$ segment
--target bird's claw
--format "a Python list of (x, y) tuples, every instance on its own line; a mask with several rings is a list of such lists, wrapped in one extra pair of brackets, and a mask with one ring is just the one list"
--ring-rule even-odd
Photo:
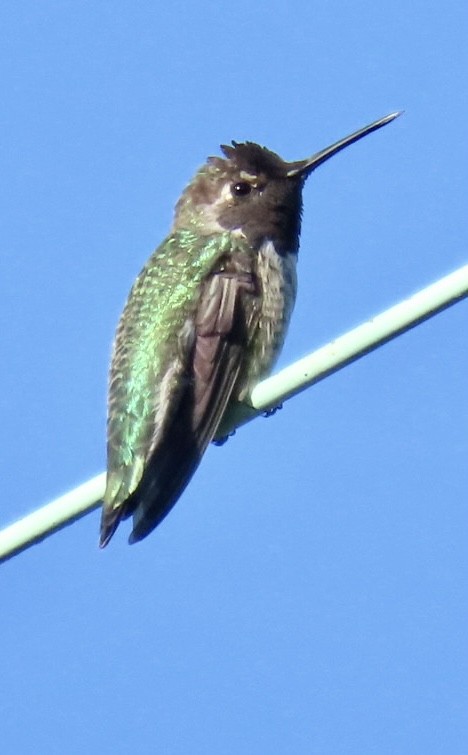
[(263, 417), (267, 418), (274, 415), (275, 413), (279, 411), (283, 408), (283, 404), (279, 404), (278, 406), (267, 410), (263, 413)]
[(226, 435), (222, 437), (214, 439), (212, 442), (215, 446), (221, 446), (225, 444), (228, 440), (230, 437), (234, 436), (236, 431), (234, 429), (233, 431)]

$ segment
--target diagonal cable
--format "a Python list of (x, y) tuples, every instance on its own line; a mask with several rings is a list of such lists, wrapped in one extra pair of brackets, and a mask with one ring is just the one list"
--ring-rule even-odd
[[(240, 404), (236, 412), (222, 429), (222, 433), (226, 434), (267, 410), (271, 409), (382, 345), (468, 296), (468, 265), (465, 265), (406, 299), (374, 317), (261, 382), (252, 391), (249, 404)], [(80, 518), (100, 505), (105, 485), (105, 473), (101, 473), (62, 496), (29, 514), (0, 531), (0, 562), (4, 561)]]

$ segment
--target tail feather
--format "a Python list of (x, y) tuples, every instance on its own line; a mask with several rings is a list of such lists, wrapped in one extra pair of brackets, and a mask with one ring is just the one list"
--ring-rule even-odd
[(144, 458), (137, 455), (131, 467), (123, 467), (108, 474), (101, 516), (101, 522), (100, 547), (103, 548), (107, 545), (114, 534), (121, 520), (125, 519), (133, 513), (134, 507), (132, 503), (133, 496), (130, 492), (136, 489), (143, 474), (144, 466)]
[(106, 547), (114, 534), (119, 524), (122, 517), (122, 512), (121, 508), (112, 510), (102, 508), (101, 526), (99, 546), (101, 549)]

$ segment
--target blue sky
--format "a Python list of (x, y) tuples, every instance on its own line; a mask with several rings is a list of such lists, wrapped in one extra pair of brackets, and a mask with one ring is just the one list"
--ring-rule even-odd
[[(159, 529), (143, 543), (129, 548), (125, 524), (105, 552), (97, 550), (97, 511), (1, 567), (2, 621), (0, 707), (4, 753), (303, 754), (332, 755), (465, 753), (467, 737), (467, 557), (468, 501), (467, 302), (463, 302), (289, 402), (274, 418), (252, 422), (221, 449), (211, 448), (183, 497)], [(0, 7), (1, 121), (0, 394), (3, 495), (0, 520), (6, 524), (104, 469), (106, 378), (113, 330), (132, 280), (170, 227), (174, 203), (197, 167), (229, 139), (259, 141), (289, 159), (302, 158), (384, 114), (404, 108), (405, 116), (331, 160), (313, 175), (306, 186), (297, 306), (280, 367), (467, 262), (467, 5), (461, 2), (236, 2), (5, 2)]]

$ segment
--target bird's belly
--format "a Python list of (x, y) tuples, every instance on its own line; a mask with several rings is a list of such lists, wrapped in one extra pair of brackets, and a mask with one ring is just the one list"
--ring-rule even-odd
[(242, 383), (237, 398), (242, 401), (257, 382), (268, 375), (276, 362), (284, 342), (295, 301), (297, 285), (296, 272), (296, 254), (279, 255), (276, 251), (273, 243), (270, 241), (263, 244), (258, 253), (257, 274), (261, 290), (260, 309), (257, 326), (247, 353)]

